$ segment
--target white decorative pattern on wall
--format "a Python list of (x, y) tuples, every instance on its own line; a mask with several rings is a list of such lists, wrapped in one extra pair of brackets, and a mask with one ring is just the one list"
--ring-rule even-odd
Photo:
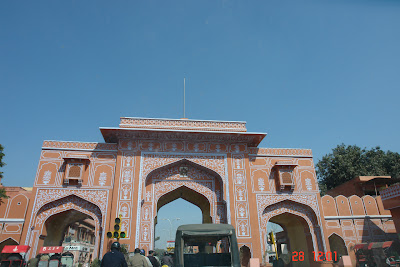
[[(108, 192), (105, 190), (88, 190), (49, 189), (41, 189), (39, 188), (37, 192), (26, 239), (25, 240), (25, 245), (28, 245), (28, 240), (35, 243), (35, 247), (29, 252), (31, 256), (37, 252), (37, 239), (35, 242), (34, 238), (39, 238), (34, 236), (33, 229), (42, 230), (47, 219), (51, 216), (69, 210), (76, 210), (88, 215), (95, 221), (96, 230), (96, 237), (95, 248), (104, 242), (104, 232), (101, 236), (99, 235), (100, 227), (105, 227), (105, 219), (107, 216), (107, 212)], [(97, 251), (96, 249), (93, 256), (97, 257)], [(102, 244), (99, 250), (102, 251)]]
[(42, 179), (44, 184), (45, 184), (47, 185), (50, 181), (52, 172), (50, 171), (45, 171), (44, 175)]
[(131, 227), (134, 213), (133, 208), (133, 197), (134, 187), (135, 161), (134, 152), (131, 152), (132, 147), (132, 143), (127, 142), (126, 150), (122, 150), (121, 155), (119, 186), (120, 188), (118, 195), (117, 206), (118, 208), (115, 215), (117, 217), (122, 214), (121, 223), (121, 229), (123, 228), (126, 233), (126, 239), (131, 239), (132, 237)]
[[(139, 190), (140, 196), (139, 200), (141, 207), (138, 206), (139, 211), (136, 218), (140, 218), (140, 223), (138, 220), (138, 226), (136, 238), (136, 246), (153, 248), (154, 230), (154, 219), (156, 215), (158, 200), (165, 195), (181, 187), (185, 187), (204, 196), (210, 204), (210, 215), (214, 223), (226, 222), (226, 208), (223, 201), (224, 197), (225, 176), (220, 177), (220, 174), (225, 175), (225, 169), (221, 168), (217, 163), (225, 165), (225, 156), (206, 156), (200, 155), (183, 157), (182, 155), (171, 154), (167, 155), (161, 154), (159, 159), (157, 155), (149, 154), (142, 157), (142, 172), (148, 175), (142, 177), (141, 184), (143, 189)], [(183, 176), (182, 173), (183, 168), (185, 172)]]
[[(235, 185), (234, 184), (235, 191), (235, 213), (237, 236), (240, 238), (247, 238), (251, 237), (251, 231), (249, 214), (248, 207), (248, 196), (246, 174), (245, 167), (244, 154), (232, 154), (232, 160), (233, 178)], [(233, 149), (239, 151), (239, 147), (233, 146)]]
[(260, 239), (262, 250), (264, 252), (267, 236), (267, 224), (269, 220), (273, 217), (284, 213), (288, 213), (293, 214), (302, 218), (306, 221), (309, 228), (313, 243), (314, 251), (325, 251), (325, 245), (321, 237), (321, 229), (317, 215), (314, 210), (306, 205), (301, 204), (297, 201), (284, 200), (279, 202), (274, 202), (274, 204), (267, 204), (272, 202), (271, 198), (272, 196), (261, 195), (257, 195), (258, 210), (260, 234)]

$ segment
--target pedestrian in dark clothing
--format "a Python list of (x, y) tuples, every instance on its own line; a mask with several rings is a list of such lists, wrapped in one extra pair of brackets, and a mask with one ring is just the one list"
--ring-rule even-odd
[(173, 265), (173, 260), (172, 256), (170, 256), (168, 252), (165, 252), (165, 254), (163, 258), (161, 260), (162, 265), (166, 265), (170, 267), (174, 266)]
[(30, 267), (36, 267), (38, 266), (39, 258), (40, 260), (40, 255), (37, 255), (35, 258), (31, 258), (28, 262), (27, 266)]
[(155, 251), (151, 250), (150, 249), (148, 257), (153, 267), (160, 267), (160, 265), (158, 261), (157, 260), (154, 255), (155, 255)]
[(119, 243), (120, 242), (114, 242), (111, 246), (111, 251), (105, 254), (101, 262), (101, 267), (128, 267), (125, 259), (123, 254), (120, 251), (121, 247)]

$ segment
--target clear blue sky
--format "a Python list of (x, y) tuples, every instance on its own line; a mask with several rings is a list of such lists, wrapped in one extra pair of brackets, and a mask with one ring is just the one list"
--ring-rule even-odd
[[(179, 225), (188, 224), (202, 224), (202, 213), (200, 209), (196, 206), (182, 199), (178, 199), (161, 207), (157, 214), (158, 218), (158, 222), (155, 229), (155, 237), (160, 237), (160, 239), (155, 242), (155, 248), (166, 249), (167, 240), (175, 240), (176, 229)], [(168, 219), (172, 222), (170, 224), (168, 220), (164, 219)]]
[(261, 147), (312, 148), (316, 161), (339, 143), (354, 144), (364, 147), (380, 145), (383, 149), (400, 152), (399, 132), (400, 66), (400, 0), (326, 0), (198, 1), (185, 0), (179, 1), (10, 1), (0, 1), (0, 73), (1, 107), (0, 142), (5, 148), (4, 185), (9, 186), (32, 186), (43, 140), (103, 141), (98, 126), (118, 126), (120, 116), (181, 118), (183, 77), (187, 77), (187, 117), (192, 119), (245, 120), (249, 131), (269, 133)]

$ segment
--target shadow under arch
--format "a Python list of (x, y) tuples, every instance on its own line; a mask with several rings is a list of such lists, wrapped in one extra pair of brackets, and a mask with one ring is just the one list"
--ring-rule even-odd
[[(182, 186), (162, 196), (158, 199), (157, 206), (157, 214), (159, 209), (165, 205), (180, 198), (181, 198), (200, 208), (202, 212), (202, 223), (212, 223), (212, 220), (210, 203), (207, 198), (203, 195), (185, 186)], [(155, 218), (155, 224), (157, 224), (157, 215)]]
[(337, 259), (338, 261), (340, 257), (344, 255), (348, 255), (348, 251), (344, 241), (338, 234), (334, 233), (328, 237), (330, 248), (332, 252), (337, 252)]
[[(323, 243), (321, 230), (318, 224), (318, 219), (314, 211), (310, 206), (291, 200), (284, 200), (270, 205), (265, 208), (262, 214), (263, 237), (265, 238), (263, 244), (266, 244), (267, 234), (267, 223), (272, 222), (280, 225), (286, 232), (288, 243), (288, 247), (289, 251), (304, 251), (304, 257), (309, 259), (304, 261), (292, 262), (293, 266), (309, 266), (313, 264), (313, 256), (312, 252), (325, 251)], [(290, 253), (290, 260), (292, 255)]]
[[(140, 184), (138, 190), (138, 206), (136, 234), (135, 246), (148, 250), (154, 248), (154, 237), (155, 227), (157, 223), (157, 213), (162, 206), (180, 198), (200, 208), (203, 216), (202, 223), (225, 223), (230, 219), (229, 210), (229, 193), (223, 191), (229, 186), (224, 181), (218, 172), (214, 170), (184, 158), (173, 158), (174, 162), (160, 166), (161, 162), (155, 162), (150, 166), (144, 167), (147, 169), (142, 171)], [(228, 200), (225, 202), (225, 194)]]
[[(75, 221), (86, 218), (90, 218), (94, 221), (95, 231), (95, 249), (93, 253), (94, 258), (98, 256), (103, 247), (101, 240), (104, 236), (102, 229), (103, 222), (102, 213), (99, 207), (95, 204), (71, 193), (70, 195), (57, 199), (42, 206), (38, 211), (34, 219), (34, 228), (36, 230), (30, 232), (31, 238), (30, 236), (31, 242), (38, 244), (29, 251), (29, 256), (36, 254), (40, 246), (50, 246), (59, 244), (62, 233), (59, 232), (65, 229), (60, 230), (64, 221), (69, 222), (70, 220), (63, 215), (71, 216), (71, 218), (75, 218)], [(46, 237), (51, 234), (54, 238), (46, 241)], [(53, 227), (49, 226), (49, 222), (56, 221)], [(34, 241), (33, 236), (38, 242)], [(36, 231), (38, 235), (34, 234)]]
[(251, 251), (249, 247), (245, 245), (242, 245), (239, 250), (239, 254), (240, 262), (241, 266), (249, 266), (249, 262), (251, 257)]
[(71, 209), (66, 211), (56, 214), (50, 216), (45, 222), (44, 227), (42, 231), (42, 235), (44, 238), (43, 246), (61, 246), (63, 241), (63, 236), (64, 238), (66, 228), (73, 223), (77, 222), (82, 221), (89, 218), (94, 221), (92, 216), (73, 209)]
[[(7, 238), (6, 238), (2, 241), (0, 243), (0, 251), (2, 251), (4, 247), (4, 246), (9, 245), (16, 245), (20, 244), (14, 239), (15, 238), (9, 237)], [(6, 254), (1, 253), (0, 256), (0, 260), (6, 259), (5, 258)]]
[[(38, 214), (39, 213), (44, 209), (53, 203), (57, 202), (58, 201), (62, 201), (63, 199), (75, 197), (75, 198), (80, 200), (81, 201), (89, 203), (90, 205), (94, 205), (99, 212), (102, 213), (105, 211), (104, 206), (104, 204), (102, 209), (101, 205), (105, 203), (96, 203), (91, 200), (98, 200), (95, 198), (99, 198), (100, 197), (93, 192), (92, 195), (79, 195), (79, 189), (77, 190), (69, 190), (72, 192), (64, 191), (68, 193), (61, 196), (54, 198), (49, 198), (49, 200), (46, 199), (42, 204), (37, 206), (35, 210)], [(47, 195), (43, 196), (47, 197)]]
[[(222, 222), (226, 222), (227, 209), (223, 191), (224, 187), (223, 180), (219, 174), (213, 170), (186, 159), (181, 159), (174, 162), (158, 168), (150, 172), (147, 176), (145, 182), (145, 191), (150, 192), (153, 185), (155, 190), (154, 197), (155, 212), (157, 213), (161, 207), (177, 199), (181, 198), (199, 207), (202, 212), (202, 223), (213, 223), (217, 217)], [(181, 167), (187, 167), (187, 172), (183, 176), (181, 172)], [(155, 226), (158, 217), (154, 216), (155, 220)], [(145, 200), (146, 196), (144, 194), (143, 198)], [(144, 200), (142, 206), (144, 206), (145, 201)]]
[[(279, 255), (284, 261), (287, 265), (292, 259), (292, 252), (296, 251), (299, 253), (297, 257), (298, 262), (292, 262), (292, 266), (310, 266), (312, 262), (313, 254), (312, 255), (313, 248), (313, 244), (311, 236), (311, 232), (305, 219), (297, 215), (290, 213), (286, 212), (275, 216), (268, 221), (275, 223), (279, 225), (283, 228), (286, 239), (287, 249), (289, 253), (284, 257), (282, 255), (282, 251), (278, 248)], [(303, 256), (301, 256), (300, 251), (304, 255), (304, 259), (298, 258)], [(279, 243), (278, 235), (277, 239)]]

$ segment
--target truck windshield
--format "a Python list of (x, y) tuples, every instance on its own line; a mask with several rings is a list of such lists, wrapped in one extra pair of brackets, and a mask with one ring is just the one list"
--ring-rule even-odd
[(184, 262), (185, 266), (197, 267), (214, 266), (231, 266), (230, 239), (228, 236), (183, 236), (184, 246), (183, 250), (184, 254)]

